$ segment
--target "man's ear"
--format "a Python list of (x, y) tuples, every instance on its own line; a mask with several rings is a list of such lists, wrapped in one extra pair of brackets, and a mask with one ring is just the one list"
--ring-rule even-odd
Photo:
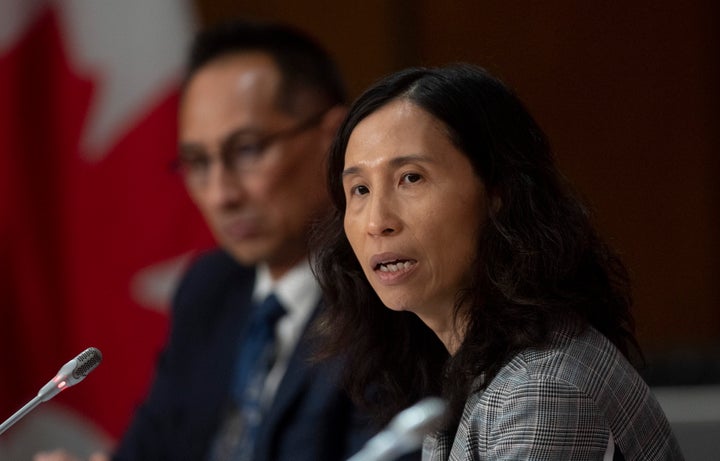
[(325, 113), (321, 122), (321, 128), (330, 138), (330, 142), (334, 138), (348, 110), (346, 106), (342, 105), (336, 105), (330, 109)]

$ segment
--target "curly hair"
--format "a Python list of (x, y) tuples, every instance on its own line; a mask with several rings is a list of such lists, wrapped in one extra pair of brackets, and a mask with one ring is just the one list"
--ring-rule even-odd
[[(519, 99), (507, 86), (480, 67), (464, 63), (438, 68), (409, 68), (378, 81), (354, 102), (339, 131), (328, 157), (327, 178), (334, 208), (315, 229), (311, 244), (311, 262), (325, 295), (326, 308), (317, 329), (322, 340), (321, 356), (343, 355), (347, 361), (343, 380), (357, 403), (371, 410), (383, 424), (396, 413), (426, 395), (442, 395), (451, 404), (446, 429), (456, 428), (467, 396), (485, 385), (513, 355), (526, 348), (546, 345), (553, 331), (564, 327), (579, 332), (590, 324), (608, 338), (629, 359), (639, 350), (634, 334), (628, 273), (619, 258), (599, 237), (592, 224), (589, 211), (557, 169), (547, 138)], [(488, 208), (480, 233), (469, 286), (457, 295), (456, 316), (460, 305), (470, 303), (464, 340), (452, 357), (434, 333), (413, 313), (392, 311), (384, 306), (365, 277), (345, 235), (343, 224), (346, 203), (341, 178), (348, 139), (359, 122), (380, 108), (397, 99), (405, 99), (441, 121), (451, 142), (470, 160), (493, 206)], [(486, 213), (477, 210), (477, 220)]]

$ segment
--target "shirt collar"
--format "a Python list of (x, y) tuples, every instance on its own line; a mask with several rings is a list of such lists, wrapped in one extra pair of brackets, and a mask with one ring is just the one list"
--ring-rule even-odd
[(256, 277), (253, 295), (253, 301), (260, 302), (266, 298), (271, 292), (276, 295), (289, 314), (295, 314), (304, 317), (310, 312), (319, 301), (321, 296), (321, 290), (313, 275), (308, 261), (304, 260), (291, 269), (282, 277), (278, 280), (272, 280), (268, 264), (259, 264), (256, 269)]

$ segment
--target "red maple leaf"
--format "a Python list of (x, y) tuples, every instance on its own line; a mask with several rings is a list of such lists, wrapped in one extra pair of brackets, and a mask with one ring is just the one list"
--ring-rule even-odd
[(120, 435), (148, 385), (158, 353), (167, 333), (167, 315), (140, 305), (131, 295), (132, 280), (141, 269), (212, 243), (209, 233), (169, 166), (175, 154), (177, 89), (158, 96), (157, 104), (98, 161), (88, 161), (79, 154), (80, 139), (88, 116), (88, 108), (100, 82), (76, 73), (65, 50), (57, 16), (47, 8), (11, 51), (0, 57), (0, 370), (0, 413), (9, 415), (32, 397), (60, 366), (90, 345), (100, 348), (105, 362), (89, 376), (81, 389), (68, 391), (55, 398), (86, 416), (114, 436)]

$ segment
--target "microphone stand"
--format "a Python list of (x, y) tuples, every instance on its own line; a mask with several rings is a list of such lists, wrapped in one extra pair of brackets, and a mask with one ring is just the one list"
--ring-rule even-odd
[(93, 370), (97, 367), (102, 360), (102, 355), (100, 351), (94, 347), (90, 347), (61, 367), (55, 377), (42, 387), (36, 396), (0, 425), (0, 435), (12, 426), (41, 403), (49, 400), (65, 389), (76, 384), (81, 381)]
[(0, 426), (0, 435), (3, 433), (28, 413), (31, 411), (43, 401), (40, 395), (39, 395), (34, 398), (28, 402), (20, 409), (4, 422)]

